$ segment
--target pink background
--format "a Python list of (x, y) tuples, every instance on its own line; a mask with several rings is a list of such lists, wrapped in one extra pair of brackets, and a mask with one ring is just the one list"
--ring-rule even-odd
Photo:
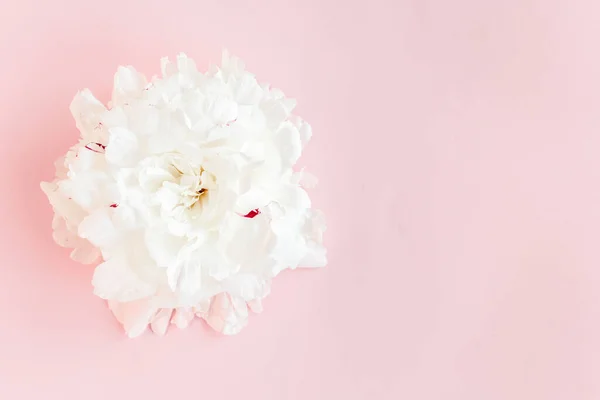
[[(0, 180), (3, 189), (0, 198), (0, 399), (192, 399), (408, 399), (413, 400), (600, 399), (600, 103), (600, 7), (596, 0), (385, 0), (353, 1), (325, 0), (55, 1), (5, 0), (0, 3)], [(159, 57), (185, 51), (203, 67), (219, 59), (222, 46), (245, 59), (249, 69), (299, 100), (298, 113), (312, 123), (316, 135), (301, 162), (321, 178), (313, 202), (328, 214), (330, 264), (326, 269), (284, 273), (276, 282), (263, 314), (252, 317), (248, 328), (236, 337), (218, 337), (198, 322), (183, 332), (175, 328), (163, 339), (149, 334), (129, 341), (89, 284), (93, 268), (77, 265), (51, 239), (51, 210), (37, 183), (53, 176), (52, 163), (78, 136), (67, 107), (78, 88), (89, 87), (106, 101), (117, 64), (132, 64), (148, 74), (159, 72)]]

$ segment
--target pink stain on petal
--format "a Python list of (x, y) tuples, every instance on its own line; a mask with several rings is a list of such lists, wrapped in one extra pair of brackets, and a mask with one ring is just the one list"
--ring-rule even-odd
[(109, 207), (113, 208), (117, 208), (118, 206), (118, 204), (114, 203), (109, 206)]
[(103, 153), (107, 146), (100, 143), (95, 142), (91, 142), (85, 146), (85, 148), (91, 151), (98, 153)]
[(252, 210), (245, 215), (243, 216), (246, 218), (253, 218), (259, 214), (260, 214), (260, 211), (257, 209), (253, 209), (255, 210)]

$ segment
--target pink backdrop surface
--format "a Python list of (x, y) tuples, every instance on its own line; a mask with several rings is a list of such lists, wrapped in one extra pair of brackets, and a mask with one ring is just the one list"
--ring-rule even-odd
[[(272, 400), (291, 399), (529, 400), (600, 399), (600, 143), (600, 6), (595, 0), (455, 0), (331, 0), (57, 1), (5, 0), (0, 3), (0, 219), (0, 399), (167, 399), (184, 398)], [(301, 162), (321, 179), (312, 193), (315, 205), (327, 212), (330, 264), (326, 269), (286, 272), (276, 280), (263, 314), (251, 318), (249, 326), (237, 337), (213, 335), (200, 321), (182, 332), (174, 328), (163, 339), (149, 334), (129, 341), (102, 301), (91, 293), (92, 268), (74, 263), (51, 239), (51, 210), (37, 183), (53, 177), (53, 162), (78, 136), (67, 106), (78, 89), (88, 87), (106, 101), (117, 65), (131, 64), (150, 75), (159, 71), (159, 57), (185, 51), (202, 67), (219, 60), (223, 46), (244, 59), (249, 69), (299, 100), (298, 113), (313, 125), (315, 136)]]

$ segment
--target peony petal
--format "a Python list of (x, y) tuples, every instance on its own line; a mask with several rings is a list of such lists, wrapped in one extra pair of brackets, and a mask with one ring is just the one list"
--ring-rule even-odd
[(302, 149), (302, 144), (300, 139), (300, 135), (296, 127), (288, 122), (283, 124), (282, 124), (276, 133), (274, 140), (278, 148), (279, 153), (282, 160), (282, 164), (287, 167), (294, 165), (300, 156)]
[(175, 312), (171, 323), (175, 324), (179, 329), (185, 329), (193, 319), (195, 315), (194, 310), (190, 308), (178, 308)]
[(119, 127), (115, 127), (109, 129), (109, 141), (106, 147), (105, 153), (106, 159), (109, 163), (122, 166), (132, 165), (136, 160), (136, 156), (138, 148), (138, 141), (136, 135), (128, 129)]
[(223, 289), (233, 296), (241, 298), (247, 301), (259, 298), (262, 298), (268, 294), (269, 288), (269, 282), (263, 278), (251, 273), (246, 273), (244, 274), (238, 274), (229, 278), (223, 282)]
[(81, 223), (78, 230), (79, 236), (88, 240), (97, 247), (108, 247), (117, 241), (121, 236), (120, 232), (116, 230), (109, 215), (108, 208), (96, 211), (85, 218)]
[(102, 263), (96, 267), (93, 278), (92, 283), (94, 287), (94, 293), (99, 297), (106, 299), (116, 300), (120, 302), (127, 302), (137, 300), (151, 296), (155, 292), (155, 288), (151, 285), (143, 281), (135, 274), (132, 271), (125, 260), (119, 259), (111, 259)]
[(114, 300), (109, 302), (109, 306), (117, 319), (121, 322), (128, 337), (133, 338), (142, 334), (147, 328), (152, 318), (156, 313), (157, 309), (153, 306), (151, 304), (149, 300), (144, 299), (125, 303), (122, 303)]
[(120, 106), (129, 102), (132, 97), (135, 98), (141, 94), (147, 82), (145, 77), (130, 66), (126, 67), (121, 66), (118, 69), (114, 77), (114, 86), (112, 96), (112, 104)]
[(85, 89), (77, 93), (70, 105), (70, 110), (76, 122), (76, 126), (80, 131), (83, 138), (89, 137), (94, 131), (100, 121), (102, 116), (106, 111), (106, 107), (97, 99), (93, 95), (89, 89)]
[(187, 240), (169, 234), (163, 230), (157, 229), (148, 229), (146, 231), (145, 238), (146, 244), (151, 256), (156, 261), (157, 267), (166, 268), (173, 266), (177, 263), (179, 252), (185, 244)]
[(151, 324), (151, 328), (153, 332), (161, 336), (163, 336), (166, 332), (174, 309), (167, 308), (163, 308), (156, 313), (152, 319)]
[(95, 262), (101, 255), (99, 250), (91, 245), (91, 243), (82, 240), (83, 244), (79, 247), (75, 248), (70, 255), (73, 260), (85, 264), (91, 264)]
[(206, 318), (206, 321), (213, 329), (226, 335), (233, 335), (238, 333), (247, 325), (248, 309), (245, 301), (238, 298), (234, 298), (227, 294), (221, 293), (213, 298), (209, 314)]

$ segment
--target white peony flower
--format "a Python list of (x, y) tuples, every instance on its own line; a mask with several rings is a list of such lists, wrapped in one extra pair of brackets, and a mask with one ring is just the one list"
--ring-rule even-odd
[(164, 334), (170, 323), (184, 329), (195, 316), (204, 319), (214, 329), (225, 334), (236, 334), (247, 324), (248, 310), (261, 311), (261, 301), (269, 292), (271, 279), (284, 269), (302, 266), (320, 267), (326, 265), (326, 253), (321, 241), (325, 226), (323, 214), (311, 208), (310, 198), (300, 184), (315, 179), (292, 169), (311, 136), (310, 125), (291, 114), (296, 102), (285, 97), (281, 91), (259, 84), (238, 59), (224, 53), (222, 65), (205, 74), (198, 72), (193, 61), (181, 53), (175, 63), (162, 59), (162, 77), (150, 81), (131, 67), (120, 67), (115, 75), (112, 98), (107, 108), (86, 89), (76, 95), (70, 107), (82, 138), (56, 164), (56, 179), (41, 185), (55, 211), (53, 222), (54, 238), (59, 245), (73, 249), (70, 257), (82, 263), (93, 263), (102, 258), (93, 275), (94, 293), (108, 302), (110, 308), (131, 338), (140, 335), (149, 326), (157, 334)]

